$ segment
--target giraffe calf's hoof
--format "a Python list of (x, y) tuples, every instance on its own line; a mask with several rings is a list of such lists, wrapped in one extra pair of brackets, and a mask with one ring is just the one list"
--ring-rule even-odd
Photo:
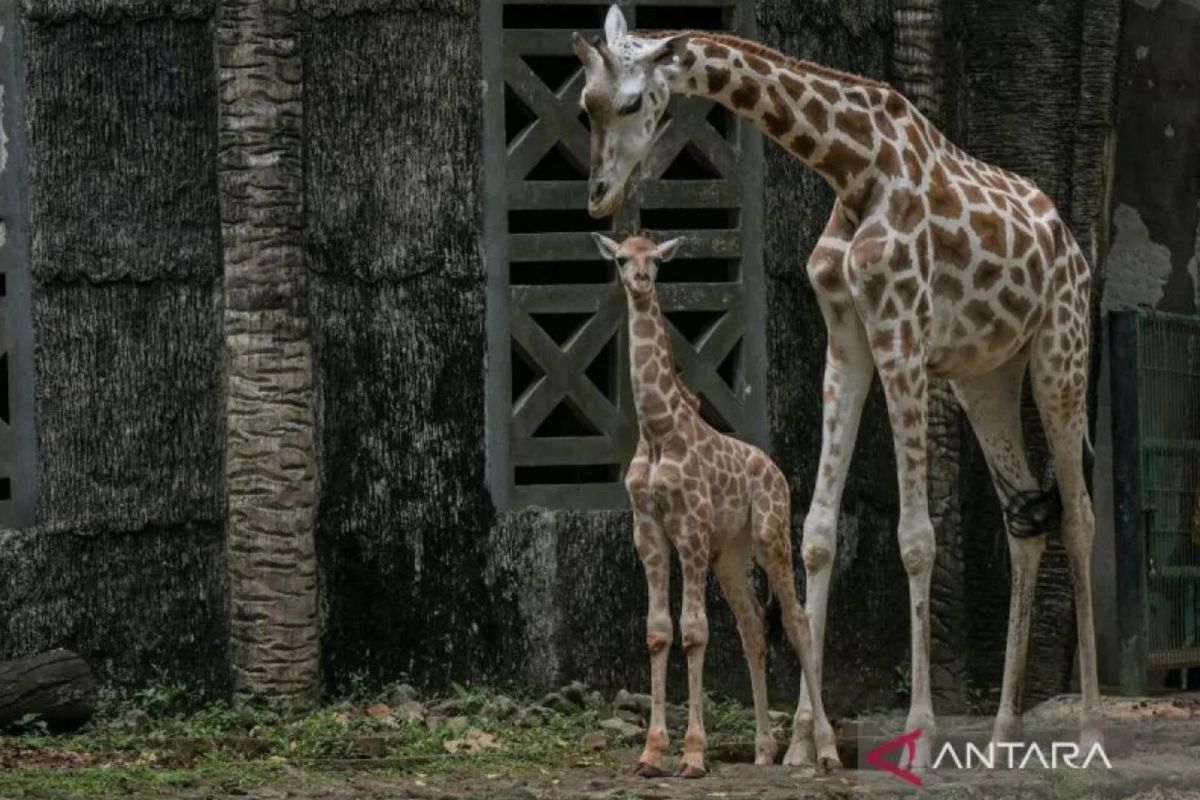
[(639, 763), (634, 772), (635, 775), (646, 779), (661, 777), (665, 775), (665, 771), (658, 766), (645, 763)]
[(705, 768), (692, 765), (682, 765), (680, 769), (676, 772), (676, 777), (687, 779), (703, 778), (707, 776), (707, 771)]

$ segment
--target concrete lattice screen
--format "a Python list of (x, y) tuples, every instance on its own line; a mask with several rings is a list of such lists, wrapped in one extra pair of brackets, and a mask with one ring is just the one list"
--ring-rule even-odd
[[(400, 677), (443, 688), (451, 680), (544, 686), (579, 678), (601, 687), (644, 685), (644, 583), (624, 511), (498, 504), (489, 484), (487, 185), (484, 129), (489, 100), (502, 88), (484, 78), (484, 20), (478, 0), (34, 0), (24, 5), (29, 237), (38, 487), (33, 524), (0, 532), (0, 576), (0, 659), (61, 645), (83, 653), (105, 681), (129, 684), (182, 679), (208, 694), (265, 692), (303, 703), (360, 677), (379, 682)], [(732, 2), (746, 7), (769, 45), (839, 68), (891, 80), (931, 105), (951, 137), (984, 157), (1037, 179), (1058, 199), (1078, 236), (1097, 228), (1119, 3), (1061, 2), (1036, 17), (1007, 2)], [(824, 333), (802, 267), (833, 201), (828, 189), (779, 147), (762, 148), (759, 307), (744, 312), (763, 329), (761, 434), (792, 482), (796, 538), (817, 468)], [(896, 505), (891, 441), (881, 396), (870, 398), (845, 502), (830, 617), (828, 695), (834, 710), (890, 703), (909, 636), (892, 611), (907, 608), (907, 590), (895, 541)], [(935, 442), (940, 452), (964, 452), (938, 479), (939, 561), (934, 657), (941, 664), (939, 708), (950, 709), (966, 683), (998, 676), (1007, 606), (1007, 576), (999, 517), (972, 441), (949, 414)], [(1052, 557), (1039, 591), (1029, 682), (1035, 696), (1063, 689), (1071, 663), (1070, 587)], [(714, 595), (708, 683), (743, 693), (745, 669), (733, 620)], [(795, 693), (799, 672), (783, 641), (772, 643), (772, 690)], [(1020, 58), (996, 53), (1010, 40), (1038, 43)], [(649, 18), (678, 3), (644, 3)]]

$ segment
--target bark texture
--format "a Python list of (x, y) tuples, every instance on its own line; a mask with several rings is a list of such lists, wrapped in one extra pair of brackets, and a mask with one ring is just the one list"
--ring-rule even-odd
[(28, 715), (34, 715), (53, 731), (60, 732), (74, 730), (86, 722), (93, 713), (96, 697), (96, 682), (87, 664), (77, 654), (64, 650), (57, 650), (0, 664), (0, 730)]
[(357, 672), (387, 678), (407, 671), (429, 682), (484, 678), (496, 671), (498, 642), (492, 631), (502, 612), (491, 604), (484, 577), (492, 509), (484, 484), (484, 274), (478, 239), (482, 216), (480, 53), (474, 5), (398, 3), (305, 3), (304, 33), (307, 245), (312, 271), (310, 296), (317, 392), (317, 446), (321, 491), (315, 529), (326, 615), (323, 657), (329, 679), (335, 687)]
[(190, 680), (201, 692), (226, 686), (226, 584), (223, 554), (224, 502), (219, 273), (220, 253), (216, 187), (215, 75), (206, 4), (117, 4), (33, 2), (26, 21), (26, 69), (37, 428), (40, 473), (36, 526), (0, 534), (0, 563), (18, 565), (0, 575), (0, 658), (67, 646), (91, 662), (103, 680), (134, 683), (169, 677)]
[(303, 240), (302, 68), (297, 7), (294, 2), (227, 0), (220, 5), (217, 29), (217, 56), (221, 71), (219, 124), (221, 213), (225, 270), (225, 346), (228, 354), (226, 471), (229, 500), (230, 627), (234, 693), (240, 696), (262, 694), (295, 704), (312, 704), (319, 694), (319, 645), (313, 527), (315, 499), (312, 362)]

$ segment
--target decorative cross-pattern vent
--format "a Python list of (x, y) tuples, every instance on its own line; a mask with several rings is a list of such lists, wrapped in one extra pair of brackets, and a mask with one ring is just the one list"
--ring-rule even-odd
[[(714, 426), (760, 444), (765, 443), (765, 355), (761, 261), (761, 143), (750, 127), (721, 107), (698, 99), (675, 98), (669, 106), (660, 136), (615, 220), (593, 221), (586, 212), (589, 147), (588, 120), (577, 104), (585, 76), (571, 49), (571, 32), (599, 35), (607, 4), (484, 0), (482, 25), (485, 35), (487, 209), (485, 239), (489, 275), (488, 314), (489, 355), (488, 444), (490, 485), (497, 507), (623, 508), (626, 503), (621, 481), (638, 436), (629, 384), (624, 296), (611, 265), (600, 259), (588, 232), (647, 230), (660, 241), (683, 234), (688, 240), (675, 260), (660, 268), (659, 293), (684, 381), (703, 399), (703, 414)], [(752, 36), (753, 12), (750, 0), (661, 1), (623, 6), (632, 29), (723, 29)]]
[(22, 45), (18, 3), (5, 3), (0, 8), (0, 199), (0, 527), (17, 527), (32, 522), (35, 484), (31, 320), (26, 212), (24, 197), (25, 175), (24, 89)]

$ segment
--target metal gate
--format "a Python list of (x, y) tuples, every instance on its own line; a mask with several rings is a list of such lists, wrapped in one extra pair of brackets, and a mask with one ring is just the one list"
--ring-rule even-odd
[[(761, 257), (761, 141), (750, 126), (711, 101), (673, 98), (659, 137), (615, 220), (592, 220), (586, 212), (589, 124), (578, 104), (584, 74), (571, 48), (571, 31), (598, 35), (610, 0), (484, 0), (482, 5), (486, 203), (484, 242), (488, 273), (488, 476), (496, 507), (619, 508), (627, 503), (621, 480), (638, 436), (628, 375), (624, 296), (611, 266), (600, 258), (588, 232), (648, 230), (660, 240), (683, 234), (688, 240), (678, 257), (659, 272), (659, 295), (684, 381), (702, 398), (704, 414), (714, 426), (761, 445), (766, 445), (765, 308)], [(650, 0), (622, 5), (632, 28), (711, 28), (753, 36), (754, 16), (751, 0)]]
[(1118, 601), (1121, 637), (1121, 687), (1129, 693), (1144, 693), (1149, 671), (1200, 666), (1200, 318), (1140, 310), (1113, 313), (1110, 326), (1115, 520)]

